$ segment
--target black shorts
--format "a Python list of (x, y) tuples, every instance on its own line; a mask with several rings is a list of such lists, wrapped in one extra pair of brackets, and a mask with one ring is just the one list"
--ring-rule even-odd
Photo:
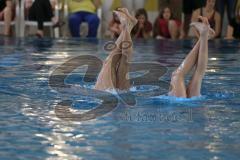
[(240, 39), (240, 24), (237, 24), (237, 23), (232, 27), (234, 28), (233, 37), (237, 39)]
[(182, 9), (184, 14), (192, 14), (193, 11), (199, 8), (201, 8), (205, 5), (205, 1), (207, 0), (183, 0), (183, 6), (182, 4), (183, 8)]
[(240, 24), (239, 22), (238, 24), (236, 19), (232, 20), (231, 20), (229, 24), (233, 27), (233, 37), (239, 39), (240, 39)]
[(3, 11), (6, 6), (6, 0), (0, 0), (0, 12)]

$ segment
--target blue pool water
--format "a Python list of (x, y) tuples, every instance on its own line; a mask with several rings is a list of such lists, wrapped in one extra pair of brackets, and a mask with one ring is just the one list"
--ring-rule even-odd
[[(240, 158), (240, 91), (240, 42), (220, 40), (209, 42), (209, 64), (202, 88), (202, 96), (189, 99), (173, 98), (166, 95), (171, 72), (178, 66), (194, 44), (193, 40), (181, 41), (134, 41), (134, 55), (133, 62), (145, 67), (154, 64), (158, 66), (154, 71), (163, 70), (163, 74), (156, 78), (163, 83), (147, 81), (153, 77), (145, 76), (149, 67), (135, 72), (131, 72), (130, 77), (144, 77), (141, 81), (133, 84), (129, 93), (119, 93), (115, 91), (97, 92), (93, 90), (96, 74), (90, 76), (88, 80), (84, 79), (84, 75), (87, 68), (85, 64), (92, 59), (97, 58), (91, 65), (96, 67), (100, 63), (99, 59), (106, 59), (107, 53), (103, 50), (103, 46), (107, 41), (103, 40), (53, 39), (42, 40), (32, 39), (8, 39), (0, 38), (0, 160), (29, 159), (69, 160), (88, 159), (104, 160), (117, 159), (149, 159), (153, 160), (161, 159), (168, 160), (203, 159), (216, 160)], [(97, 106), (107, 102), (99, 112)], [(66, 106), (72, 115), (62, 114), (66, 112)], [(73, 61), (80, 57), (87, 61)], [(81, 119), (81, 115), (84, 115), (91, 120)], [(95, 74), (99, 70), (95, 68)], [(71, 62), (69, 66), (66, 62)]]

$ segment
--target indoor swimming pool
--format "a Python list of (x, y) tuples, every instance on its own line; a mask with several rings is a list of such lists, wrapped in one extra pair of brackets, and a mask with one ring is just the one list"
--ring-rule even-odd
[[(1, 37), (0, 42), (0, 160), (34, 159), (61, 160), (65, 159), (74, 160), (111, 160), (142, 159), (157, 160), (161, 159), (170, 160), (200, 159), (217, 160), (239, 159), (240, 133), (240, 42), (221, 40), (209, 41), (209, 63), (202, 87), (202, 96), (190, 99), (167, 97), (171, 72), (180, 64), (195, 42), (194, 40), (177, 41), (167, 40), (140, 40), (134, 42), (134, 55), (130, 75), (132, 86), (129, 92), (122, 92), (110, 90), (105, 92), (96, 91), (93, 88), (103, 60), (107, 57), (106, 46), (107, 40), (65, 39), (45, 39), (41, 40), (32, 38), (20, 39), (10, 39)], [(85, 71), (89, 71), (86, 76)]]

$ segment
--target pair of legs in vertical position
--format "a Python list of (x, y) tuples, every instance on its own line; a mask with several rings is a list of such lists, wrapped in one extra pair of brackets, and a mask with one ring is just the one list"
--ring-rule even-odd
[(128, 10), (125, 8), (119, 8), (118, 10), (113, 12), (118, 16), (118, 17), (122, 26), (122, 30), (120, 35), (116, 41), (115, 43), (116, 47), (115, 48), (106, 59), (103, 65), (103, 67), (98, 77), (97, 84), (96, 82), (95, 88), (99, 90), (114, 89), (126, 90), (130, 88), (130, 83), (128, 79), (129, 65), (128, 63), (130, 60), (133, 52), (131, 35), (130, 35), (133, 28), (136, 25), (137, 21), (135, 17), (129, 14)]
[[(192, 50), (187, 56), (180, 66), (173, 72), (171, 80), (171, 86), (170, 90), (169, 95), (178, 97), (182, 97), (189, 98), (195, 96), (200, 96), (201, 84), (207, 67), (208, 59), (208, 41), (209, 35), (213, 35), (214, 31), (210, 27), (207, 18), (199, 16), (199, 18), (203, 23), (197, 22), (192, 23), (192, 26), (196, 28), (200, 36), (198, 41)], [(115, 43), (117, 47), (112, 51), (105, 61), (102, 69), (98, 77), (95, 89), (101, 90), (112, 89), (116, 88), (122, 90), (126, 90), (130, 88), (130, 84), (127, 78), (127, 75), (129, 71), (128, 61), (130, 60), (133, 51), (132, 47), (124, 49), (125, 48), (120, 46), (124, 42), (128, 42), (132, 43), (130, 33), (133, 27), (137, 22), (135, 18), (130, 15), (126, 9), (122, 8), (115, 12), (118, 16), (123, 27), (122, 31), (119, 37)], [(195, 65), (195, 70), (193, 74), (192, 79), (186, 89), (185, 85), (184, 80), (185, 75), (189, 73), (194, 67)]]
[[(199, 38), (193, 49), (189, 53), (181, 64), (172, 74), (170, 85), (170, 90), (169, 95), (179, 97), (189, 98), (202, 95), (201, 94), (201, 86), (203, 77), (204, 77), (208, 62), (208, 41), (209, 37), (213, 37), (215, 33), (213, 29), (211, 29), (207, 18), (205, 17), (200, 16), (199, 18), (202, 22), (203, 23), (197, 22), (191, 23), (191, 26), (196, 27), (194, 28), (198, 31), (199, 37)], [(192, 70), (194, 70), (193, 73), (192, 77), (189, 83), (186, 88), (184, 81), (184, 77)]]

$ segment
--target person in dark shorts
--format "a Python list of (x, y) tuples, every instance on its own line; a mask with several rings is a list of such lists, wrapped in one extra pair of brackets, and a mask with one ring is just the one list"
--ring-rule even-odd
[(52, 21), (54, 23), (53, 27), (57, 27), (63, 24), (63, 22), (60, 23), (57, 16), (56, 18), (53, 13), (53, 7), (50, 2), (50, 0), (35, 0), (30, 8), (28, 14), (29, 12), (28, 18), (29, 16), (29, 20), (36, 21), (37, 21), (38, 25), (38, 30), (36, 34), (39, 38), (41, 38), (45, 35), (44, 34), (43, 32), (44, 22), (48, 21)]
[(233, 32), (232, 37), (236, 39), (240, 39), (240, 23), (234, 22), (235, 23), (230, 23), (230, 24), (233, 28)]
[[(224, 13), (226, 9), (227, 13), (228, 23), (229, 24), (227, 30), (229, 30), (227, 31), (232, 30), (230, 23), (233, 21), (234, 21), (235, 17), (235, 12), (234, 14), (235, 8), (235, 7), (237, 0), (216, 0), (216, 10), (220, 13), (221, 17), (224, 17)], [(221, 23), (221, 28), (224, 28), (222, 27), (223, 23), (223, 20)], [(222, 32), (222, 29), (221, 30)]]
[(234, 9), (235, 17), (235, 18), (230, 21), (230, 25), (231, 27), (232, 28), (228, 29), (226, 39), (240, 39), (240, 0), (238, 0), (237, 2), (236, 0), (235, 11)]

